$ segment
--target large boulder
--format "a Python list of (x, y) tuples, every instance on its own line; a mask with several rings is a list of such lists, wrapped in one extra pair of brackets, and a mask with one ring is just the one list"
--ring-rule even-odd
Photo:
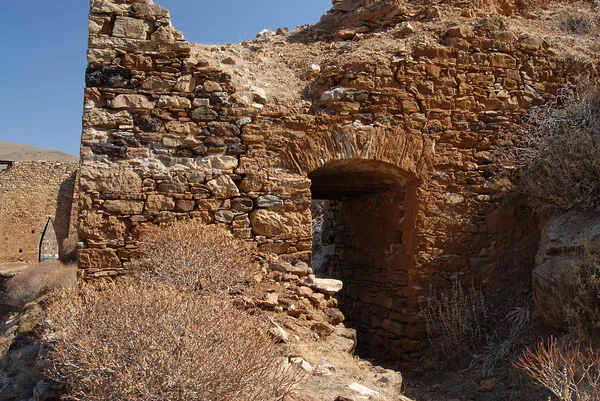
[(533, 281), (534, 300), (545, 325), (558, 329), (563, 329), (567, 327), (565, 309), (574, 298), (576, 286), (576, 269), (582, 262), (582, 250), (585, 244), (592, 244), (600, 240), (600, 212), (590, 212), (571, 211), (550, 219), (543, 229), (536, 259), (536, 267), (533, 272)]

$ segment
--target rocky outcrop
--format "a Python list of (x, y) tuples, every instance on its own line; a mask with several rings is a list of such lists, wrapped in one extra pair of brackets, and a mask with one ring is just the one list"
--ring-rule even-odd
[(534, 299), (541, 317), (548, 326), (558, 329), (563, 329), (567, 327), (567, 321), (564, 308), (569, 306), (575, 295), (577, 278), (576, 267), (581, 265), (584, 247), (596, 243), (600, 238), (600, 212), (585, 212), (573, 210), (553, 218), (544, 226), (536, 260), (536, 267), (533, 273), (533, 281)]

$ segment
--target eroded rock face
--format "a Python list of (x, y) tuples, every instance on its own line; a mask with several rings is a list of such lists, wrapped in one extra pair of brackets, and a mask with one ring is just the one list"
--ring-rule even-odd
[(569, 306), (575, 296), (576, 286), (576, 267), (581, 264), (582, 251), (586, 243), (591, 244), (600, 240), (600, 212), (582, 212), (574, 210), (551, 219), (544, 227), (536, 259), (536, 267), (533, 272), (533, 281), (534, 299), (540, 313), (546, 325), (558, 329), (563, 329), (567, 327), (565, 308)]

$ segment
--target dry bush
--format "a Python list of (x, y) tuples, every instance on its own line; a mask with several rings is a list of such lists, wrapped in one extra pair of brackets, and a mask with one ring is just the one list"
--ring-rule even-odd
[(523, 190), (528, 196), (532, 205), (538, 209), (567, 210), (577, 206), (584, 208), (598, 208), (600, 204), (600, 89), (596, 86), (586, 90), (581, 87), (574, 87), (564, 91), (558, 98), (557, 102), (543, 108), (533, 109), (529, 118), (530, 125), (528, 130), (524, 133), (516, 160), (521, 168), (521, 182)]
[(6, 284), (6, 292), (9, 306), (20, 307), (29, 302), (36, 300), (41, 296), (52, 292), (66, 288), (77, 286), (77, 268), (73, 265), (64, 265), (58, 261), (45, 261), (33, 266), (9, 279)]
[(424, 311), (428, 333), (433, 352), (437, 354), (438, 360), (448, 363), (451, 367), (459, 367), (472, 360), (472, 352), (480, 346), (485, 338), (484, 330), (487, 313), (482, 292), (472, 287), (466, 292), (458, 280), (453, 286), (449, 295), (445, 294), (429, 299)]
[(559, 24), (562, 29), (572, 34), (585, 35), (593, 34), (597, 30), (600, 19), (597, 13), (590, 7), (580, 5), (580, 7), (575, 8), (564, 13), (559, 16)]
[(85, 286), (77, 292), (66, 292), (55, 299), (48, 309), (49, 327), (45, 334), (45, 341), (51, 346), (49, 375), (55, 380), (65, 384), (68, 390), (67, 399), (96, 401), (129, 400), (199, 400), (212, 401), (235, 400), (275, 400), (287, 391), (296, 378), (290, 368), (284, 367), (281, 351), (268, 336), (268, 328), (263, 321), (233, 307), (229, 302), (211, 297), (201, 297), (166, 284), (148, 284), (133, 280), (116, 284), (104, 284), (99, 288)]
[(515, 366), (523, 370), (540, 385), (550, 391), (561, 401), (596, 401), (600, 399), (600, 351), (596, 350), (591, 347), (583, 350), (578, 342), (576, 345), (559, 346), (554, 338), (550, 338), (546, 346), (543, 342), (532, 348), (527, 348), (519, 358)]
[(68, 264), (72, 264), (77, 262), (78, 242), (78, 235), (74, 235), (66, 238), (62, 241), (60, 248), (60, 259), (63, 263)]
[(139, 261), (141, 272), (147, 279), (155, 282), (172, 283), (184, 289), (196, 292), (225, 293), (234, 290), (236, 286), (246, 281), (257, 271), (257, 267), (243, 241), (236, 240), (223, 228), (216, 226), (209, 226), (198, 220), (189, 220), (174, 223), (164, 227), (154, 226), (150, 227), (144, 237), (140, 249), (142, 256)]
[(575, 275), (575, 286), (573, 296), (569, 303), (565, 308), (564, 313), (566, 318), (569, 331), (576, 335), (581, 341), (592, 342), (600, 342), (600, 243), (596, 241), (585, 240), (583, 246), (578, 251), (577, 263), (575, 263), (573, 267)]

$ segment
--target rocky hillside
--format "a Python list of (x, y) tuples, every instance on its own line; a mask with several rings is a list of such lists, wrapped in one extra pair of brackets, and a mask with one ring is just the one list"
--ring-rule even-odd
[(0, 141), (0, 160), (13, 161), (50, 161), (69, 162), (76, 161), (77, 157), (61, 151), (44, 149), (11, 142)]

